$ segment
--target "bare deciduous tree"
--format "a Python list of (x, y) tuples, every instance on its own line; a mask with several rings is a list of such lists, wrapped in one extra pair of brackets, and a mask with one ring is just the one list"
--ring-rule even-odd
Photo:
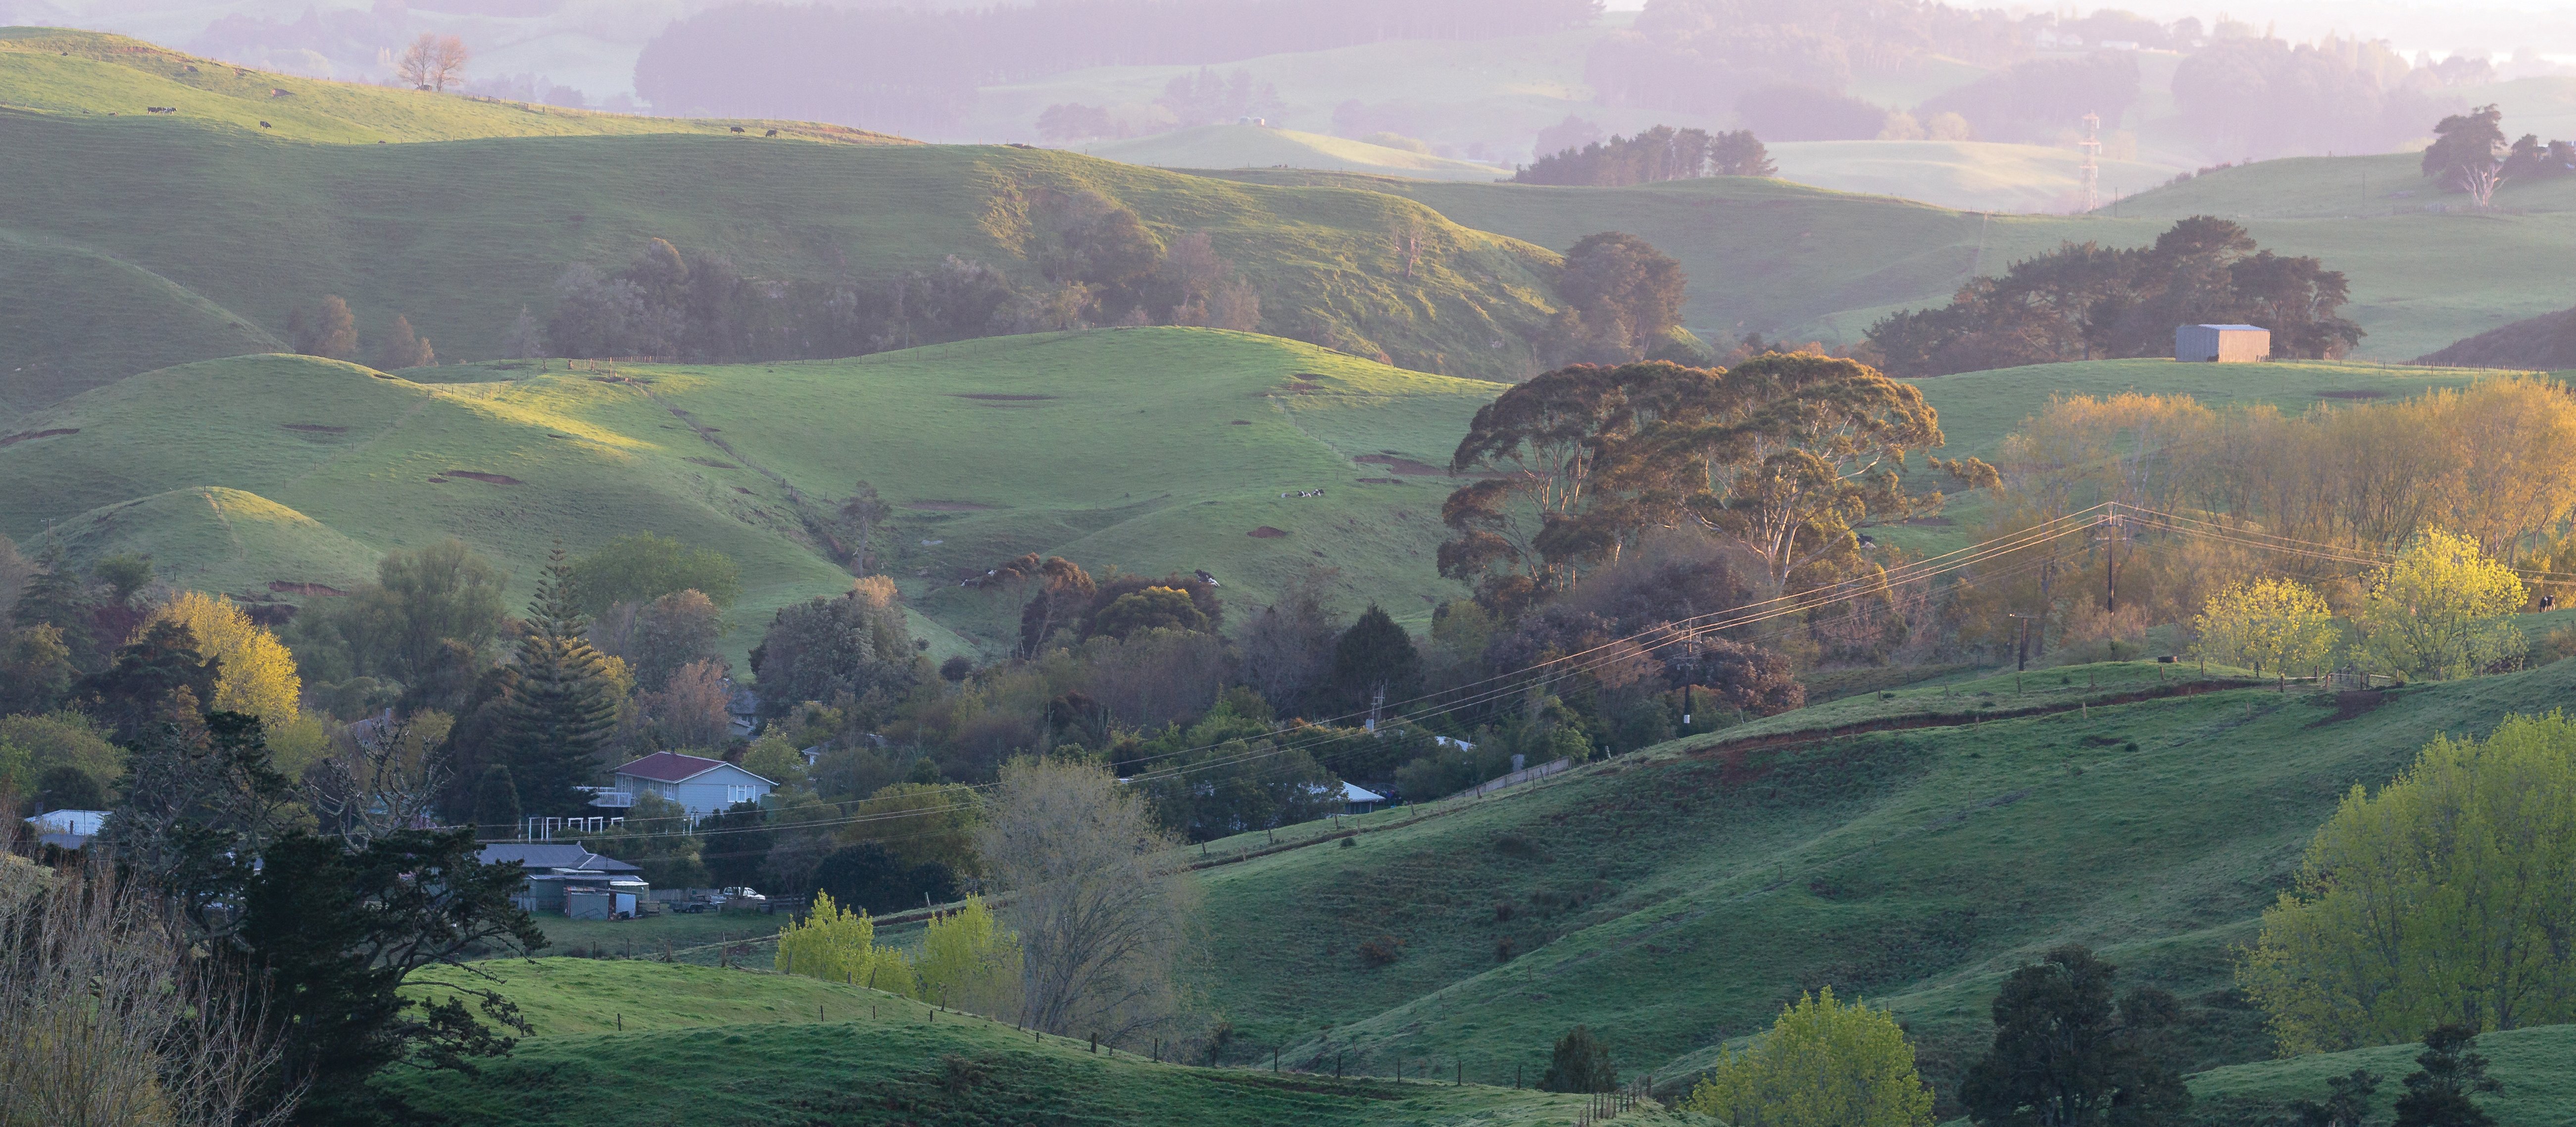
[(424, 32), (403, 50), (396, 63), (396, 77), (418, 89), (443, 92), (447, 85), (461, 80), (461, 74), (471, 55), (459, 37)]
[(452, 721), (434, 710), (398, 719), (388, 714), (354, 724), (337, 738), (334, 752), (309, 771), (304, 781), (307, 799), (323, 831), (340, 837), (354, 848), (364, 849), (370, 841), (395, 831), (427, 825), (429, 811), (450, 780), (450, 764), (438, 753)]
[[(185, 927), (162, 898), (119, 880), (113, 864), (92, 860), (75, 869), (50, 871), (0, 849), (0, 1030), (0, 1083), (10, 1123), (87, 1124), (161, 1123), (185, 1127), (264, 1127), (285, 1121), (301, 1094), (301, 1085), (277, 1083), (281, 1048), (256, 981), (190, 945)], [(8, 808), (0, 824), (16, 825), (15, 809)]]
[(990, 882), (1003, 896), (1004, 921), (1019, 935), (1023, 957), (1023, 1012), (1036, 1029), (1071, 1036), (1097, 1035), (1113, 1043), (1171, 1029), (1184, 1019), (1185, 1000), (1175, 972), (1189, 951), (1198, 891), (1186, 878), (1172, 838), (1154, 822), (1144, 797), (1124, 786), (1103, 766), (1057, 760), (1020, 759), (1005, 765), (976, 842)]

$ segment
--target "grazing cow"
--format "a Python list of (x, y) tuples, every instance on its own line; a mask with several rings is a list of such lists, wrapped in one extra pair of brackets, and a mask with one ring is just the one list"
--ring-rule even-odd
[(767, 129), (764, 135), (773, 138), (779, 136), (779, 132), (776, 128)]
[(1204, 569), (1199, 569), (1194, 572), (1196, 577), (1210, 587), (1221, 587), (1221, 583), (1209, 572)]
[(730, 132), (738, 134), (746, 132), (745, 128), (738, 126), (729, 127)]
[(266, 129), (272, 128), (271, 123), (265, 120), (261, 120), (259, 124), (261, 128)]

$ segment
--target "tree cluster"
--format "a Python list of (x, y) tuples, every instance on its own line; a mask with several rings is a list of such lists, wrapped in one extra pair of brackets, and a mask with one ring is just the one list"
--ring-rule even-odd
[(2181, 220), (2148, 247), (2122, 249), (2066, 242), (2058, 250), (2013, 264), (2002, 277), (1978, 277), (1960, 288), (1948, 307), (1895, 313), (1870, 326), (1868, 339), (1892, 374), (1914, 377), (2083, 359), (2169, 355), (2177, 325), (2244, 322), (2270, 329), (2273, 357), (2334, 358), (2350, 350), (2364, 333), (2339, 313), (2349, 296), (2347, 279), (2313, 258), (2263, 251), (2240, 225), (2211, 216)]
[[(1777, 4), (1730, 0), (1651, 0), (1629, 29), (1604, 37), (1586, 56), (1586, 79), (1607, 105), (1718, 116), (1737, 110), (1740, 99), (1753, 90), (1792, 85), (1838, 95), (1856, 73), (1890, 73), (1921, 55), (1941, 55), (1991, 66), (2006, 64), (2026, 49), (2023, 21), (2003, 12), (1891, 0), (1832, 0), (1826, 3)], [(1764, 131), (1776, 141), (1788, 135)]]
[(1700, 129), (1657, 126), (1628, 138), (1616, 136), (1551, 149), (1544, 133), (1534, 163), (1516, 170), (1514, 182), (1557, 185), (1619, 186), (1716, 176), (1775, 176), (1778, 168), (1751, 130), (1724, 131), (1713, 134)]
[(1547, 328), (1542, 350), (1559, 363), (1620, 363), (1648, 358), (1689, 363), (1704, 360), (1706, 347), (1679, 325), (1688, 280), (1679, 264), (1642, 239), (1620, 232), (1603, 232), (1585, 237), (1567, 251), (1557, 286), (1565, 305)]
[(2171, 91), (2185, 123), (2201, 134), (2203, 150), (2220, 157), (2262, 159), (2290, 155), (2383, 152), (2415, 136), (2439, 113), (2445, 76), (2432, 68), (2416, 68), (2385, 42), (2327, 37), (2314, 44), (2296, 44), (2260, 37), (2218, 37), (2182, 60), (2174, 74)]
[(2083, 114), (2096, 113), (2107, 126), (2116, 128), (2142, 92), (2135, 54), (2124, 52), (2099, 52), (2087, 56), (2028, 59), (1927, 100), (1914, 109), (1914, 117), (1928, 122), (1944, 114), (1957, 114), (1979, 139), (2056, 145), (2079, 130)]
[(1081, 0), (1037, 6), (936, 10), (812, 7), (733, 2), (678, 21), (646, 44), (635, 68), (638, 92), (661, 113), (830, 120), (910, 135), (936, 134), (952, 126), (975, 99), (978, 86), (1014, 83), (1092, 66), (1213, 65), (1264, 56), (1402, 39), (1471, 40), (1552, 32), (1590, 22), (1598, 0), (1409, 0), (1397, 3), (1327, 0), (1250, 0), (1214, 8), (1181, 0)]

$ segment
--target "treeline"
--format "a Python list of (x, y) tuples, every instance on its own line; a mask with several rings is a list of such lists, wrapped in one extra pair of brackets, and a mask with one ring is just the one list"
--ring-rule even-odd
[[(1885, 73), (1920, 54), (1944, 55), (1984, 65), (2002, 65), (2025, 49), (2019, 20), (1999, 11), (1980, 11), (1900, 0), (1834, 0), (1811, 4), (1754, 3), (1743, 0), (1651, 0), (1628, 30), (1605, 37), (1586, 57), (1586, 79), (1606, 105), (1711, 115), (1731, 114), (1745, 93), (1788, 84), (1839, 94), (1855, 72)], [(1762, 133), (1778, 141), (1792, 138), (1766, 129)]]
[(1242, 0), (1218, 5), (1175, 0), (1078, 0), (1033, 6), (943, 10), (732, 4), (680, 19), (645, 45), (636, 66), (637, 91), (661, 113), (800, 117), (905, 133), (932, 133), (948, 126), (972, 104), (977, 86), (1016, 82), (1087, 67), (1222, 63), (1277, 53), (1309, 51), (1399, 39), (1472, 39), (1541, 34), (1588, 23), (1599, 12), (1598, 0)]
[(2251, 323), (2271, 330), (2272, 356), (2287, 358), (2340, 357), (2358, 342), (2364, 331), (2338, 313), (2349, 296), (2345, 277), (2312, 258), (2264, 251), (2234, 222), (2201, 215), (2180, 221), (2148, 247), (2123, 249), (2068, 242), (2055, 251), (2013, 264), (2001, 278), (1980, 277), (1961, 287), (1945, 308), (1894, 313), (1871, 326), (1866, 340), (1887, 371), (1904, 376), (1927, 376), (2069, 360), (2170, 355), (2176, 326), (2199, 323)]
[(621, 357), (650, 356), (721, 362), (850, 356), (985, 336), (1122, 324), (1180, 324), (1254, 331), (1262, 322), (1260, 295), (1201, 231), (1166, 242), (1146, 228), (1133, 211), (1096, 193), (1041, 190), (1030, 193), (1030, 261), (1038, 278), (1021, 280), (984, 264), (950, 256), (941, 265), (881, 281), (747, 278), (721, 256), (686, 257), (668, 241), (653, 239), (633, 260), (611, 272), (576, 263), (556, 281), (551, 314), (542, 327), (526, 312), (507, 337), (515, 356)]
[(1699, 129), (1658, 126), (1629, 137), (1619, 137), (1540, 155), (1532, 164), (1518, 169), (1513, 179), (1524, 184), (1618, 186), (1714, 176), (1773, 176), (1778, 172), (1765, 147), (1750, 130), (1723, 131), (1713, 134)]

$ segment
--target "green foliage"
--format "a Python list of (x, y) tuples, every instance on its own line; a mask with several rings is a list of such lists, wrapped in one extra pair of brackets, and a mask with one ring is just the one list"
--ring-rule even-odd
[(780, 930), (776, 946), (775, 967), (780, 973), (795, 974), (912, 997), (919, 991), (911, 963), (900, 950), (875, 945), (875, 923), (864, 911), (852, 913), (833, 901), (828, 892), (820, 892), (803, 919)]
[(2455, 1023), (2430, 1028), (2423, 1037), (2425, 1051), (2417, 1057), (2418, 1071), (2404, 1078), (2405, 1092), (2396, 1099), (2394, 1127), (2492, 1127), (2496, 1120), (2472, 1100), (2472, 1096), (2500, 1091), (2503, 1084), (2487, 1076), (2488, 1059), (2474, 1049), (2478, 1031)]
[(1123, 640), (1135, 632), (1159, 629), (1202, 631), (1208, 627), (1207, 617), (1194, 604), (1188, 592), (1170, 587), (1154, 586), (1119, 596), (1100, 608), (1091, 619), (1092, 634)]
[(473, 813), (478, 833), (485, 838), (510, 838), (520, 835), (524, 815), (516, 787), (505, 763), (490, 763), (484, 767), (474, 793)]
[(29, 715), (50, 710), (68, 691), (76, 671), (60, 628), (48, 624), (18, 627), (0, 627), (0, 716)]
[(2434, 126), (2435, 140), (2421, 152), (2420, 169), (2425, 177), (2443, 181), (2446, 185), (2464, 169), (2487, 166), (2500, 160), (2508, 142), (2500, 124), (2503, 115), (2496, 104), (2475, 108), (2470, 113), (2446, 115)]
[(638, 866), (642, 878), (656, 888), (698, 888), (710, 886), (709, 876), (700, 858), (707, 842), (697, 835), (680, 832), (689, 823), (685, 808), (678, 802), (647, 792), (635, 794), (635, 803), (625, 814), (626, 821), (588, 844), (594, 851)]
[(2167, 1056), (2166, 1031), (2180, 1017), (2174, 998), (2160, 989), (2138, 988), (2113, 1005), (2112, 983), (2117, 969), (2076, 944), (2052, 950), (2041, 964), (2025, 964), (2008, 978), (1991, 1006), (1995, 1029), (1992, 1051), (1969, 1067), (1959, 1095), (1976, 1122), (2021, 1127), (2068, 1127), (2164, 1123), (2190, 1106), (2190, 1095)]
[(1568, 250), (1557, 288), (1569, 307), (1559, 314), (1548, 330), (1550, 359), (1557, 364), (1580, 362), (1615, 364), (1642, 359), (1678, 327), (1687, 279), (1679, 264), (1642, 238), (1619, 232), (1602, 232), (1585, 237)]
[(1934, 1122), (1932, 1092), (1918, 1076), (1914, 1049), (1893, 1017), (1883, 1009), (1872, 1009), (1863, 1002), (1838, 1003), (1830, 985), (1785, 1007), (1767, 1035), (1741, 1053), (1722, 1052), (1713, 1070), (1696, 1085), (1682, 1106), (1738, 1127), (1929, 1127)]
[(1618, 1084), (1616, 1068), (1610, 1062), (1607, 1045), (1594, 1036), (1588, 1026), (1579, 1024), (1556, 1042), (1548, 1067), (1538, 1083), (1539, 1090), (1555, 1092), (1602, 1093), (1615, 1091)]
[(2360, 654), (2377, 669), (2403, 677), (2440, 680), (2466, 676), (2524, 652), (2529, 642), (2510, 617), (2523, 609), (2528, 596), (2520, 579), (2501, 563), (2486, 558), (2474, 540), (2433, 529), (2408, 546), (2396, 560), (2368, 576), (2369, 591), (2356, 617)]
[(751, 656), (764, 718), (784, 717), (806, 702), (881, 709), (911, 688), (915, 648), (893, 583), (881, 576), (863, 577), (839, 598), (819, 598), (779, 609)]
[(72, 695), (75, 705), (108, 728), (118, 742), (129, 742), (170, 719), (195, 715), (214, 699), (219, 671), (213, 659), (201, 655), (195, 638), (184, 624), (156, 619), (127, 644), (118, 648), (109, 667), (76, 682)]
[(611, 660), (591, 647), (585, 637), (585, 621), (571, 600), (571, 569), (558, 548), (530, 605), (526, 633), (519, 644), (516, 662), (505, 670), (505, 692), (494, 702), (495, 738), (526, 811), (566, 817), (583, 809), (587, 800), (573, 788), (591, 783), (601, 768), (596, 756), (615, 726), (622, 694), (612, 677)]
[(2340, 635), (2329, 607), (2314, 591), (2292, 580), (2266, 578), (2234, 585), (2211, 595), (2202, 613), (2192, 622), (2194, 654), (2263, 673), (2267, 670), (2284, 677), (2310, 675), (2330, 663)]
[(2576, 822), (2576, 722), (2555, 713), (2545, 718), (2509, 717), (2485, 740), (2437, 737), (2401, 775), (2374, 794), (2356, 785), (2310, 843), (2295, 887), (2264, 913), (2262, 935), (2240, 972), (2245, 991), (2264, 1007), (2284, 1053), (2315, 1052), (2398, 1042), (2433, 1024), (2458, 1023), (2477, 1031), (2576, 1021), (2576, 962), (2564, 940), (2576, 912)]
[(800, 750), (775, 724), (744, 751), (739, 762), (743, 769), (767, 779), (781, 788), (792, 789), (808, 786), (807, 768)]
[(969, 895), (960, 910), (935, 915), (925, 926), (916, 966), (922, 999), (999, 1018), (1010, 1012), (1020, 982), (1020, 955), (1016, 937), (1000, 926), (981, 896)]
[(2328, 1077), (2328, 1097), (2322, 1101), (2301, 1100), (2294, 1102), (2291, 1109), (2301, 1127), (2360, 1127), (2371, 1110), (2371, 1099), (2382, 1077), (2363, 1069), (2357, 1069), (2347, 1075)]
[(597, 617), (619, 602), (649, 603), (664, 596), (690, 590), (699, 591), (719, 609), (730, 607), (741, 595), (740, 569), (733, 559), (718, 551), (689, 545), (648, 531), (618, 536), (573, 563), (573, 587), (578, 605), (584, 613)]

